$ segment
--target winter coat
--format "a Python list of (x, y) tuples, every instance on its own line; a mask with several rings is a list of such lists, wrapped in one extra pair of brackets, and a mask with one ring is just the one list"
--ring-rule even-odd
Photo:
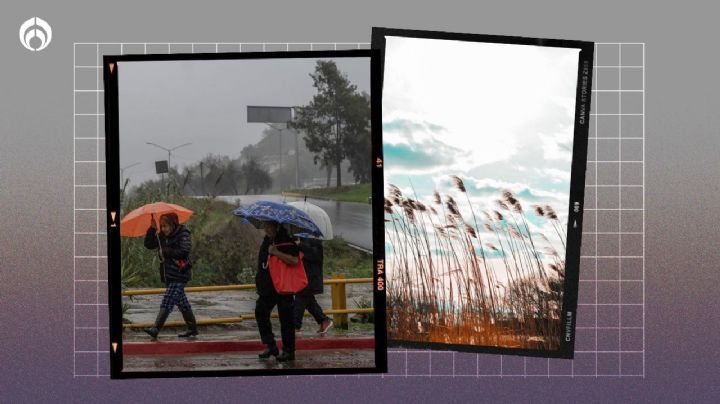
[(192, 275), (190, 257), (191, 248), (192, 246), (190, 232), (186, 227), (180, 224), (174, 233), (167, 237), (160, 233), (158, 242), (158, 237), (155, 229), (151, 228), (148, 229), (144, 242), (145, 247), (149, 249), (161, 249), (163, 260), (159, 267), (161, 281), (164, 283), (186, 283), (191, 280)]
[(303, 263), (308, 280), (308, 285), (304, 290), (299, 293), (303, 294), (322, 294), (324, 290), (323, 279), (323, 246), (321, 240), (311, 239), (301, 239), (299, 246), (299, 250), (303, 252)]
[(257, 294), (265, 296), (270, 295), (277, 294), (277, 293), (273, 284), (267, 264), (269, 256), (268, 249), (271, 244), (292, 243), (291, 245), (277, 247), (282, 252), (294, 256), (299, 256), (299, 248), (289, 236), (285, 233), (278, 233), (274, 239), (265, 236), (259, 250), (257, 271), (255, 280)]

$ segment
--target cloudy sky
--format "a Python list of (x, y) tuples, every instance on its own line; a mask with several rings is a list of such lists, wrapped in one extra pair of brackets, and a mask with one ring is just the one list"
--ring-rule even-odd
[[(533, 204), (549, 204), (556, 210), (562, 222), (566, 224), (568, 210), (575, 99), (579, 50), (572, 49), (397, 37), (386, 37), (385, 65), (383, 97), (383, 137), (385, 164), (385, 182), (399, 187), (405, 193), (429, 204), (433, 190), (452, 195), (460, 201), (467, 201), (454, 187), (449, 176), (456, 175), (463, 179), (476, 212), (487, 208), (498, 209), (494, 203), (503, 188), (512, 191), (526, 208)], [(545, 219), (528, 214), (532, 231), (551, 231)], [(464, 214), (471, 214), (466, 202), (460, 206)]]
[[(198, 61), (124, 62), (118, 64), (120, 151), (120, 168), (141, 163), (125, 170), (124, 176), (136, 185), (150, 178), (156, 178), (154, 161), (167, 159), (167, 151), (145, 144), (150, 141), (169, 149), (191, 141), (190, 146), (180, 148), (172, 154), (172, 165), (181, 167), (187, 164), (193, 164), (210, 153), (238, 157), (243, 147), (258, 142), (267, 124), (246, 123), (246, 105), (279, 106), (294, 106), (307, 104), (316, 92), (309, 74), (314, 71), (317, 58), (296, 59), (261, 59)], [(338, 67), (360, 91), (370, 92), (370, 71), (369, 58), (335, 58)]]

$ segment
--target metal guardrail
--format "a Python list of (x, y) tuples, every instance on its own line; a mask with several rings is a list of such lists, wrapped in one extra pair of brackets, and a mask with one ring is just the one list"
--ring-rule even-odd
[[(357, 313), (374, 313), (374, 308), (347, 308), (347, 298), (345, 285), (349, 283), (357, 284), (360, 283), (372, 283), (374, 278), (345, 278), (344, 275), (334, 275), (332, 278), (323, 280), (323, 284), (331, 286), (331, 293), (332, 309), (324, 311), (327, 315), (333, 315), (333, 321), (336, 327), (347, 329), (348, 321), (348, 314)], [(207, 292), (211, 292), (231, 290), (250, 290), (255, 289), (255, 284), (237, 284), (235, 285), (205, 286), (189, 287), (185, 288), (185, 293)], [(197, 320), (198, 325), (205, 325), (237, 323), (247, 320), (251, 320), (255, 318), (254, 314), (243, 314), (237, 317), (230, 317), (202, 319)], [(165, 288), (153, 288), (151, 289), (130, 289), (122, 292), (122, 296), (152, 295), (165, 294)], [(122, 328), (144, 328), (152, 326), (153, 323), (125, 323)], [(185, 325), (184, 321), (167, 321), (164, 326), (181, 326)], [(272, 317), (277, 317), (277, 313), (272, 313)]]

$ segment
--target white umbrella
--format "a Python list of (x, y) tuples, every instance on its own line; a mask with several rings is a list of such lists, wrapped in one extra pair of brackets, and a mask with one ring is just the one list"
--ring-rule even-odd
[(321, 207), (305, 201), (296, 201), (294, 202), (289, 202), (288, 204), (305, 212), (321, 231), (323, 235), (323, 240), (329, 240), (333, 239), (332, 223), (327, 213)]

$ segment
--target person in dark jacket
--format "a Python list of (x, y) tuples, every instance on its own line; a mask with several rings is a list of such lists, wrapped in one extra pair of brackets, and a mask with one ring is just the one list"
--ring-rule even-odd
[(294, 313), (295, 328), (298, 332), (301, 330), (304, 313), (306, 309), (312, 316), (319, 326), (318, 333), (324, 334), (332, 327), (333, 323), (328, 316), (325, 315), (321, 307), (316, 300), (315, 295), (323, 293), (323, 246), (321, 240), (306, 238), (301, 238), (299, 242), (299, 248), (303, 255), (303, 263), (308, 280), (308, 286), (295, 296)]
[(157, 249), (160, 260), (160, 280), (166, 284), (166, 290), (162, 301), (160, 310), (153, 326), (143, 330), (155, 340), (159, 332), (173, 309), (177, 305), (187, 325), (187, 331), (177, 336), (185, 338), (198, 335), (196, 320), (184, 291), (185, 286), (192, 276), (190, 259), (191, 245), (190, 231), (184, 226), (179, 224), (178, 216), (173, 212), (160, 216), (160, 232), (157, 231), (154, 218), (146, 234), (144, 242), (145, 247), (149, 249)]
[[(267, 264), (270, 255), (275, 255), (287, 264), (296, 264), (299, 256), (299, 248), (290, 237), (284, 227), (273, 221), (264, 222), (265, 236), (261, 245), (258, 257), (258, 267), (256, 277), (256, 289), (259, 296), (256, 302), (255, 315), (262, 342), (266, 345), (266, 350), (258, 355), (262, 359), (266, 359), (274, 355), (279, 362), (295, 360), (295, 336), (293, 322), (293, 295), (278, 294), (274, 287)], [(283, 353), (279, 352), (272, 329), (271, 319), (271, 312), (276, 305), (278, 306), (283, 346)]]

